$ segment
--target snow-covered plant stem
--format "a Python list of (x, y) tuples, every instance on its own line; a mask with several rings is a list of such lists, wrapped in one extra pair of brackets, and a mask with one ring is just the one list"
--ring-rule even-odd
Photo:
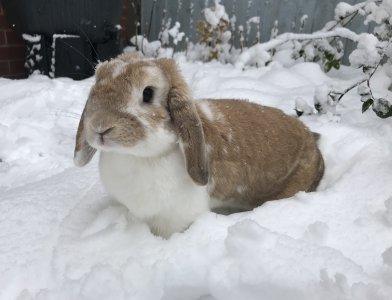
[(348, 87), (343, 91), (338, 92), (340, 91), (331, 90), (329, 94), (331, 97), (335, 102), (339, 102), (345, 95), (353, 89), (360, 86), (365, 82), (368, 89), (368, 90), (366, 94), (361, 94), (364, 95), (370, 95), (373, 99), (373, 94), (371, 90), (370, 83), (370, 81), (373, 76), (381, 64), (379, 62), (376, 67), (370, 72), (366, 78), (359, 79), (359, 80), (350, 86)]
[(270, 50), (277, 48), (277, 47), (290, 41), (296, 41), (317, 40), (334, 37), (339, 37), (351, 40), (357, 43), (359, 35), (352, 31), (346, 28), (339, 27), (329, 31), (320, 31), (309, 34), (298, 33), (284, 33), (271, 40), (267, 42), (258, 44), (251, 47), (247, 49), (239, 56), (235, 66), (242, 68), (248, 65), (258, 64), (259, 65), (264, 65), (271, 60)]

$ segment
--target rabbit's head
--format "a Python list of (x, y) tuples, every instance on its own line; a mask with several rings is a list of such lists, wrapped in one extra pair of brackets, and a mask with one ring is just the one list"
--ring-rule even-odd
[(134, 54), (123, 54), (117, 58), (100, 64), (96, 71), (96, 81), (91, 90), (81, 117), (77, 133), (74, 157), (75, 164), (81, 167), (90, 161), (96, 150), (121, 153), (142, 157), (158, 157), (164, 155), (179, 145), (184, 154), (186, 167), (191, 177), (196, 183), (205, 185), (208, 180), (207, 160), (203, 129), (200, 118), (192, 101), (189, 90), (174, 61), (170, 59), (162, 59), (152, 60), (144, 59)]

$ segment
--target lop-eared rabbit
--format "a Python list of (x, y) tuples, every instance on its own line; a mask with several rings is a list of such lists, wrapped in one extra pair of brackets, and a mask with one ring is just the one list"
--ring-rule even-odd
[(154, 234), (166, 237), (185, 229), (205, 211), (223, 209), (250, 210), (267, 201), (290, 197), (300, 191), (314, 191), (323, 177), (324, 163), (314, 134), (297, 119), (286, 115), (278, 109), (263, 106), (242, 100), (226, 99), (215, 100), (209, 99), (193, 101), (189, 88), (172, 59), (144, 59), (135, 54), (124, 54), (114, 59), (100, 64), (96, 71), (96, 82), (92, 87), (78, 126), (74, 158), (76, 165), (82, 166), (88, 163), (96, 151), (100, 151), (99, 167), (101, 179), (109, 194), (127, 207), (133, 215), (147, 223)]

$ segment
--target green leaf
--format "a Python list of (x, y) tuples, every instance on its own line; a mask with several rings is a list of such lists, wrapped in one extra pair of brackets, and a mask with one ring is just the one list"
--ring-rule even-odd
[(336, 60), (332, 61), (333, 65), (332, 66), (336, 69), (338, 70), (340, 68), (340, 64), (339, 60)]
[(329, 62), (331, 61), (327, 61), (324, 66), (325, 73), (326, 71), (327, 73), (331, 70), (332, 66), (333, 65)]
[(364, 102), (363, 101), (362, 108), (362, 113), (363, 113), (369, 109), (371, 105), (372, 106), (374, 102), (375, 101), (371, 98), (369, 99)]
[(390, 102), (388, 100), (380, 98), (381, 99), (377, 99), (373, 106), (373, 110), (376, 114), (377, 116), (381, 118), (385, 118), (392, 117), (392, 106)]
[(340, 61), (338, 60), (332, 59), (334, 60), (329, 60), (325, 62), (324, 69), (327, 73), (328, 72), (333, 68), (338, 69), (340, 68)]
[(325, 58), (329, 61), (335, 60), (334, 59), (334, 55), (333, 54), (326, 51), (324, 53)]

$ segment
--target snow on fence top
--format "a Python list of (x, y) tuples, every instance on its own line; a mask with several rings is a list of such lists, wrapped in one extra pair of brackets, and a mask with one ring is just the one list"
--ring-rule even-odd
[[(336, 6), (341, 0), (248, 0), (221, 0), (221, 3), (225, 6), (227, 14), (234, 17), (236, 29), (232, 38), (235, 47), (239, 47), (242, 34), (244, 37), (244, 46), (251, 46), (258, 40), (265, 41), (269, 40), (273, 31), (276, 35), (276, 28), (279, 33), (288, 32), (300, 33), (298, 32), (308, 33), (316, 31), (322, 28), (328, 21), (333, 20)], [(172, 26), (178, 21), (181, 25), (181, 30), (190, 41), (198, 41), (198, 36), (196, 27), (199, 20), (204, 20), (203, 10), (207, 7), (213, 6), (215, 0), (181, 0), (177, 1), (161, 0), (147, 0), (142, 2), (141, 13), (141, 27), (142, 31), (149, 41), (158, 39), (159, 33), (167, 22), (171, 22)], [(348, 28), (363, 32), (369, 31), (361, 21), (355, 20)], [(350, 53), (352, 50), (352, 45), (349, 41), (346, 46), (345, 53)], [(360, 0), (344, 0), (351, 5), (362, 1)], [(185, 38), (179, 43), (179, 48), (184, 48), (185, 44)]]

